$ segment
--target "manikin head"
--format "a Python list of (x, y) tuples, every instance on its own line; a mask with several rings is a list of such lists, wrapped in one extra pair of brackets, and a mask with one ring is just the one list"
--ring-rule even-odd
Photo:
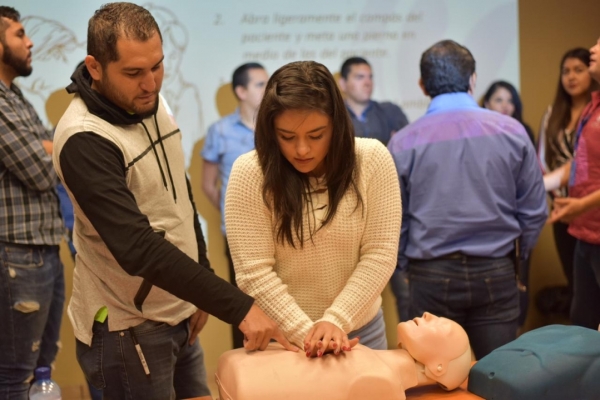
[(447, 318), (441, 318), (425, 312), (422, 317), (400, 323), (397, 328), (398, 334), (398, 346), (406, 350), (415, 360), (424, 365), (426, 376), (440, 384), (444, 389), (451, 390), (457, 387), (465, 380), (471, 365), (471, 352), (467, 334), (459, 324)]

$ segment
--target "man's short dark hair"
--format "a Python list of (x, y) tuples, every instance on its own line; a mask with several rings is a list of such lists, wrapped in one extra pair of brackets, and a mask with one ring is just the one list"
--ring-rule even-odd
[(421, 79), (428, 94), (432, 98), (438, 95), (447, 93), (468, 92), (470, 87), (470, 79), (475, 71), (475, 61), (470, 51), (465, 47), (451, 40), (443, 40), (433, 45), (422, 54), (420, 65)]
[(346, 80), (350, 72), (352, 66), (355, 65), (360, 65), (365, 64), (369, 66), (370, 68), (370, 65), (367, 60), (361, 57), (352, 57), (347, 59), (346, 59), (342, 65), (341, 68), (340, 74), (343, 79)]
[(250, 80), (249, 71), (253, 69), (260, 69), (264, 70), (265, 68), (260, 64), (256, 62), (250, 62), (242, 65), (235, 69), (232, 76), (232, 88), (236, 97), (235, 89), (239, 86), (246, 88)]
[(104, 68), (108, 63), (120, 60), (117, 50), (117, 42), (119, 38), (124, 37), (131, 40), (135, 40), (144, 42), (148, 40), (157, 32), (162, 42), (162, 36), (157, 23), (149, 11), (142, 7), (132, 3), (123, 2), (107, 3), (96, 11), (90, 20), (88, 25), (87, 48), (87, 54), (93, 56)]
[(20, 13), (15, 9), (11, 7), (7, 6), (0, 6), (0, 42), (5, 43), (5, 34), (8, 24), (2, 19), (5, 18), (11, 20), (15, 22), (20, 22)]

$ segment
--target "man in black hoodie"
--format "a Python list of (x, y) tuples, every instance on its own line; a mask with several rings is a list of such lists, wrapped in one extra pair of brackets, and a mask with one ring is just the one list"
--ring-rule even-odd
[(83, 65), (72, 76), (73, 83), (66, 89), (76, 95), (56, 128), (53, 159), (58, 174), (64, 182), (75, 208), (74, 242), (78, 252), (69, 315), (75, 330), (78, 360), (89, 382), (103, 391), (105, 397), (157, 399), (176, 398), (210, 398), (204, 369), (202, 352), (197, 336), (210, 314), (239, 327), (246, 337), (245, 348), (249, 350), (264, 349), (272, 337), (289, 349), (297, 351), (283, 336), (273, 321), (253, 303), (253, 299), (214, 274), (206, 257), (206, 249), (185, 171), (180, 131), (164, 100), (159, 94), (163, 76), (162, 36), (155, 20), (146, 9), (130, 3), (110, 3), (97, 10), (90, 20), (88, 30), (88, 54)]

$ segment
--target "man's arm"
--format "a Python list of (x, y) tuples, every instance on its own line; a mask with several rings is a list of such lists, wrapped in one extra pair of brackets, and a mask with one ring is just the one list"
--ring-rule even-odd
[[(408, 240), (410, 220), (409, 207), (409, 200), (408, 183), (409, 167), (412, 163), (412, 152), (402, 151), (398, 145), (391, 142), (388, 147), (388, 150), (392, 153), (392, 157), (394, 161), (399, 181), (402, 207), (402, 219), (400, 236), (398, 254), (398, 261), (397, 268), (405, 271), (408, 267), (408, 260), (405, 254)], [(391, 149), (397, 147), (396, 151)]]
[(400, 186), (402, 209), (402, 220), (400, 238), (399, 248), (398, 253), (398, 268), (403, 271), (406, 271), (408, 268), (408, 259), (405, 254), (408, 240), (409, 227), (410, 217), (408, 213), (409, 205), (409, 196), (406, 187), (406, 177), (399, 177), (400, 182)]
[(239, 325), (248, 313), (253, 303), (253, 299), (214, 274), (207, 268), (202, 268), (182, 251), (153, 230), (146, 216), (139, 210), (134, 196), (127, 186), (123, 155), (118, 147), (111, 142), (91, 132), (77, 133), (66, 141), (60, 153), (59, 160), (64, 181), (85, 215), (106, 245), (120, 266), (130, 275), (142, 277), (154, 285), (231, 324)]
[(381, 106), (385, 112), (386, 117), (392, 134), (396, 132), (405, 127), (409, 123), (407, 117), (399, 106), (393, 103), (389, 102), (382, 102)]
[(211, 203), (214, 207), (220, 210), (220, 198), (219, 179), (219, 175), (218, 164), (204, 160), (203, 165), (202, 183), (202, 187), (203, 191)]
[(517, 176), (516, 183), (517, 192), (516, 201), (516, 217), (519, 223), (521, 230), (521, 255), (529, 254), (530, 250), (534, 247), (542, 228), (546, 222), (548, 213), (547, 211), (546, 194), (541, 169), (538, 163), (534, 148), (525, 134), (523, 139), (528, 141), (524, 150), (522, 164)]
[(44, 191), (51, 189), (57, 184), (57, 178), (52, 163), (52, 158), (45, 148), (43, 138), (38, 137), (9, 104), (6, 98), (0, 98), (0, 160), (9, 171), (31, 190)]

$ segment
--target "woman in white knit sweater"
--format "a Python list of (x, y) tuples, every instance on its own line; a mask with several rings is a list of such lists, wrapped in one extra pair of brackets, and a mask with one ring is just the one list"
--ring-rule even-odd
[(226, 231), (240, 289), (254, 297), (261, 308), (274, 319), (290, 341), (304, 348), (308, 356), (319, 356), (328, 351), (338, 353), (349, 350), (359, 335), (362, 344), (375, 349), (387, 349), (380, 295), (396, 266), (401, 220), (401, 204), (398, 180), (393, 161), (387, 149), (376, 140), (356, 138), (342, 97), (331, 73), (320, 63), (306, 61), (287, 64), (274, 73), (268, 83), (257, 117), (255, 138), (256, 150), (241, 156), (233, 166), (227, 190), (225, 205)]

